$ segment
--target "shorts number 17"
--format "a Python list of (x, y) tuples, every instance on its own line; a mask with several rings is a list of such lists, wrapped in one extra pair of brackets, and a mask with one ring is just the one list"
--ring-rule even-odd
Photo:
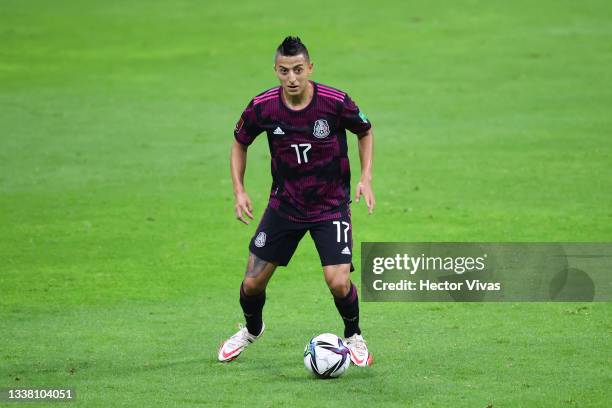
[(348, 242), (348, 232), (350, 228), (350, 224), (348, 222), (342, 221), (333, 221), (333, 224), (335, 224), (337, 228), (337, 242), (342, 242), (341, 240), (341, 224), (345, 226), (344, 231), (344, 240), (343, 242)]

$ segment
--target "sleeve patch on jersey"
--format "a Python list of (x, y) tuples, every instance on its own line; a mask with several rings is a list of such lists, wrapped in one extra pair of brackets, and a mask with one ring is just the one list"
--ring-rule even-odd
[(368, 118), (367, 117), (363, 112), (359, 111), (359, 116), (363, 122), (363, 123), (367, 123), (368, 122)]

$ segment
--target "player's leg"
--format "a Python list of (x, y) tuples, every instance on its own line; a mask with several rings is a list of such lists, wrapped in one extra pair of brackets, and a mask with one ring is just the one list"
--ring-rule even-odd
[(260, 223), (249, 245), (250, 253), (245, 274), (240, 286), (240, 302), (246, 322), (246, 327), (242, 327), (237, 333), (223, 343), (219, 350), (218, 357), (219, 361), (228, 362), (238, 357), (246, 347), (252, 343), (263, 334), (265, 327), (262, 316), (266, 297), (265, 289), (277, 266), (286, 266), (294, 253), (298, 243), (305, 231), (296, 230), (295, 225), (277, 215), (272, 211), (268, 209), (264, 214)]
[(359, 306), (357, 293), (357, 289), (350, 279), (350, 270), (351, 264), (345, 264), (329, 265), (323, 266), (324, 277), (329, 289), (333, 296), (335, 305), (344, 323), (344, 337), (347, 338), (357, 334), (362, 334), (359, 325)]
[(350, 214), (346, 214), (338, 220), (320, 222), (311, 228), (310, 232), (318, 251), (322, 263), (325, 280), (333, 296), (336, 307), (345, 324), (344, 333), (347, 346), (351, 351), (351, 359), (356, 365), (363, 366), (371, 365), (372, 357), (362, 336), (359, 324), (359, 302), (357, 289), (350, 279), (350, 273), (352, 269), (352, 230)]
[(230, 362), (237, 358), (245, 349), (262, 335), (265, 329), (262, 317), (263, 308), (265, 303), (265, 289), (277, 265), (263, 260), (252, 253), (250, 253), (244, 278), (240, 286), (240, 302), (246, 322), (246, 326), (241, 326), (238, 332), (222, 343), (218, 351), (218, 360), (222, 362)]
[(345, 342), (350, 351), (351, 361), (355, 364), (363, 367), (372, 365), (373, 358), (361, 334), (361, 330), (359, 326), (359, 300), (356, 286), (351, 282), (350, 277), (351, 264), (327, 265), (323, 267), (324, 274), (326, 282), (334, 298), (334, 302), (337, 309), (344, 322), (344, 332)]
[(350, 273), (352, 269), (352, 229), (350, 217), (347, 211), (340, 219), (318, 222), (310, 228), (310, 232), (320, 257), (326, 283), (332, 294), (337, 308), (345, 323), (345, 337), (350, 337), (355, 334), (360, 334), (359, 323), (359, 309), (357, 291), (350, 279)]
[(246, 326), (250, 334), (257, 337), (263, 333), (263, 325), (262, 314), (266, 296), (265, 292), (267, 285), (277, 266), (277, 263), (265, 261), (254, 254), (250, 253), (244, 278), (240, 287), (240, 302), (246, 322)]

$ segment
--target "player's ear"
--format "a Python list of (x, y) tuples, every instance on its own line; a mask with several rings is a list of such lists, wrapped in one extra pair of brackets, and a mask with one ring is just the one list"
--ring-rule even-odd
[(275, 72), (277, 71), (277, 55), (275, 54), (273, 61), (273, 65), (272, 67)]

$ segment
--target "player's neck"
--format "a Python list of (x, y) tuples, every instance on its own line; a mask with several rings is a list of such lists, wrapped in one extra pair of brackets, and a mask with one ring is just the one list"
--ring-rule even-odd
[(283, 88), (283, 97), (287, 107), (293, 110), (299, 110), (305, 108), (311, 101), (313, 97), (314, 93), (314, 88), (313, 83), (309, 81), (305, 90), (301, 94), (295, 95), (288, 95)]

